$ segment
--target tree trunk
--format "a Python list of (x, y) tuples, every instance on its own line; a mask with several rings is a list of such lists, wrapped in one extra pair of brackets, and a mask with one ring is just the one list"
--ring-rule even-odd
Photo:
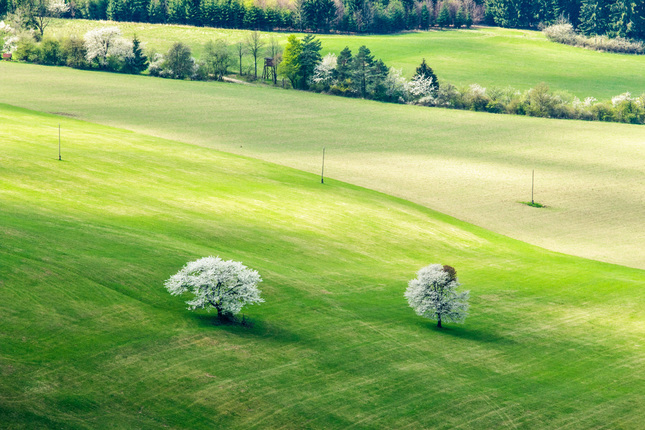
[(438, 328), (442, 328), (441, 319), (441, 315), (438, 316), (438, 321), (437, 326)]

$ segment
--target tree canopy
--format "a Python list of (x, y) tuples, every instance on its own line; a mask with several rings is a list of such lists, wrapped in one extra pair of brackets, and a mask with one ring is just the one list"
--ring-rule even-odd
[(442, 322), (454, 322), (459, 323), (463, 322), (468, 314), (469, 291), (458, 292), (457, 289), (460, 285), (457, 279), (455, 269), (450, 266), (443, 266), (439, 264), (432, 264), (419, 270), (415, 279), (411, 280), (405, 294), (409, 304), (418, 315), (437, 321), (437, 327), (442, 328)]
[(256, 287), (262, 280), (258, 272), (248, 268), (241, 263), (231, 260), (225, 261), (218, 257), (209, 256), (186, 264), (179, 272), (168, 279), (164, 284), (166, 289), (173, 295), (192, 294), (193, 298), (186, 302), (188, 309), (215, 309), (218, 313), (218, 317), (225, 319), (232, 315), (238, 314), (244, 306), (264, 302), (260, 295), (261, 291)]

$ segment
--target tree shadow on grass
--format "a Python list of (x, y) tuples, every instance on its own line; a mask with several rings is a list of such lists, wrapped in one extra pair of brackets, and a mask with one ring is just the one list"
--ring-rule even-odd
[(445, 325), (441, 328), (438, 328), (434, 322), (428, 322), (422, 325), (437, 334), (446, 337), (451, 337), (470, 341), (503, 344), (512, 344), (516, 343), (514, 340), (504, 337), (493, 331), (489, 330), (482, 330), (451, 324)]
[(231, 320), (221, 320), (216, 315), (202, 314), (192, 314), (192, 316), (200, 327), (212, 328), (213, 330), (224, 331), (242, 338), (263, 338), (267, 340), (282, 343), (303, 343), (303, 338), (299, 335), (290, 331), (279, 325), (247, 317), (237, 317)]

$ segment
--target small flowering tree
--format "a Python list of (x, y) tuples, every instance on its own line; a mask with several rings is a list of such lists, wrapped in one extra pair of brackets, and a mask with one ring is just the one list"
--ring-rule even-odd
[(410, 102), (432, 99), (436, 92), (436, 84), (433, 78), (430, 76), (415, 75), (412, 80), (406, 83), (406, 89)]
[(402, 70), (391, 67), (387, 76), (384, 81), (385, 93), (387, 97), (390, 101), (401, 102), (405, 102), (408, 98), (407, 83), (402, 73)]
[(452, 267), (433, 264), (419, 270), (416, 279), (411, 280), (404, 295), (408, 301), (409, 305), (414, 309), (417, 315), (437, 321), (437, 327), (442, 328), (442, 322), (451, 322), (462, 323), (468, 314), (468, 307), (469, 291), (458, 292), (456, 288), (460, 286), (456, 277), (456, 270)]
[(0, 41), (2, 41), (2, 52), (8, 53), (12, 53), (16, 50), (19, 37), (15, 28), (10, 25), (5, 23), (4, 21), (0, 21)]
[(261, 291), (257, 288), (257, 284), (263, 281), (257, 271), (248, 268), (241, 263), (231, 260), (225, 261), (217, 257), (209, 256), (186, 264), (179, 272), (168, 279), (164, 284), (166, 289), (173, 295), (181, 295), (188, 292), (192, 294), (193, 298), (186, 302), (191, 310), (204, 308), (208, 310), (213, 308), (217, 311), (219, 319), (226, 319), (233, 315), (238, 314), (245, 305), (265, 302), (260, 296)]
[(337, 58), (335, 54), (330, 53), (323, 57), (321, 62), (316, 65), (314, 69), (314, 73), (311, 79), (314, 84), (320, 84), (327, 88), (332, 85), (335, 77), (335, 73), (337, 65)]

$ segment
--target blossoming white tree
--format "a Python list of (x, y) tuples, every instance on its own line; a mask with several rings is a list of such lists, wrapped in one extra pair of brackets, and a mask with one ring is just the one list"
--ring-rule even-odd
[(413, 101), (431, 97), (436, 93), (436, 85), (433, 78), (430, 76), (415, 75), (406, 85), (406, 89), (409, 95), (409, 99)]
[(212, 307), (218, 312), (219, 319), (226, 319), (232, 315), (238, 314), (245, 305), (265, 302), (260, 296), (261, 291), (256, 287), (262, 280), (257, 271), (248, 268), (241, 263), (231, 260), (225, 261), (217, 257), (209, 256), (186, 264), (180, 271), (165, 282), (165, 288), (173, 295), (179, 295), (189, 292), (195, 297), (186, 302), (189, 309), (205, 308), (209, 311)]
[(127, 58), (133, 55), (132, 50), (132, 43), (121, 36), (120, 30), (116, 27), (104, 27), (88, 31), (84, 36), (84, 41), (87, 52), (86, 56), (87, 62), (97, 61), (100, 67), (106, 67), (109, 57), (117, 58), (119, 61), (123, 61)]
[(17, 44), (19, 40), (16, 29), (10, 25), (5, 23), (4, 21), (0, 21), (0, 40), (2, 43), (2, 53), (13, 53), (17, 47)]
[(460, 286), (456, 277), (456, 270), (450, 266), (443, 266), (439, 264), (433, 264), (419, 270), (416, 279), (411, 280), (405, 294), (409, 304), (416, 312), (420, 316), (437, 321), (437, 327), (442, 328), (442, 322), (451, 322), (462, 323), (468, 314), (468, 307), (469, 291), (458, 292), (456, 288)]
[(313, 83), (326, 85), (328, 86), (332, 84), (334, 79), (334, 74), (337, 64), (337, 59), (336, 54), (330, 53), (323, 57), (321, 62), (317, 64), (314, 70), (314, 73), (311, 79)]

